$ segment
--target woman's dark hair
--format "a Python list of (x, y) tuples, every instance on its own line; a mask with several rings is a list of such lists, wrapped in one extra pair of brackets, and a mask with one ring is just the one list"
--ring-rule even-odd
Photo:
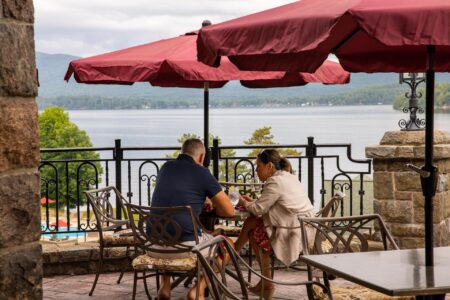
[(277, 150), (273, 149), (266, 149), (264, 150), (258, 154), (257, 158), (262, 162), (265, 164), (271, 162), (274, 166), (276, 170), (281, 170), (286, 171), (290, 173), (292, 173), (292, 167), (290, 163), (286, 158), (282, 157), (280, 153)]

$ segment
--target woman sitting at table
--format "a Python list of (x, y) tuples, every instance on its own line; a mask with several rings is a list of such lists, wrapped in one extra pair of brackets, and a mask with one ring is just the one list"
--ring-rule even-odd
[[(247, 196), (241, 196), (239, 202), (243, 206), (252, 214), (244, 223), (239, 237), (235, 244), (236, 251), (240, 251), (248, 241), (257, 256), (261, 269), (262, 275), (272, 279), (270, 267), (270, 257), (267, 255), (273, 252), (278, 259), (288, 266), (297, 259), (301, 251), (301, 229), (286, 229), (278, 228), (273, 236), (273, 228), (278, 226), (287, 227), (299, 226), (298, 216), (313, 216), (313, 207), (309, 199), (297, 177), (291, 173), (292, 169), (289, 161), (281, 156), (279, 152), (273, 149), (266, 149), (257, 156), (256, 165), (256, 171), (259, 178), (264, 184), (260, 198), (255, 200)], [(272, 283), (265, 282), (263, 293), (264, 299), (271, 299), (275, 288)], [(260, 294), (262, 281), (248, 289), (252, 292)]]

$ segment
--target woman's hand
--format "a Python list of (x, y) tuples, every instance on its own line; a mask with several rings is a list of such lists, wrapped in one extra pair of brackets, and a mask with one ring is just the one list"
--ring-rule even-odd
[(241, 195), (239, 199), (239, 205), (246, 207), (248, 203), (249, 202), (253, 202), (254, 200), (250, 197), (246, 195)]

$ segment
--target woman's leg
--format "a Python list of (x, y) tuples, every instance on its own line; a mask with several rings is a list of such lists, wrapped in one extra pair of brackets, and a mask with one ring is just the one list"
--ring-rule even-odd
[[(198, 289), (199, 295), (198, 299), (200, 300), (204, 300), (205, 298), (205, 290), (207, 286), (206, 279), (202, 276), (201, 276), (198, 281)], [(187, 299), (190, 300), (194, 300), (196, 299), (197, 287), (195, 284), (189, 291), (187, 295)]]
[[(261, 251), (261, 248), (253, 238), (250, 238), (249, 242), (260, 266), (261, 274), (266, 277), (268, 278), (272, 278), (271, 268), (270, 263), (270, 256)], [(273, 287), (274, 283), (264, 282), (264, 289), (269, 289)], [(256, 284), (254, 288), (255, 290), (259, 290), (261, 287), (262, 280)]]
[(239, 252), (245, 245), (249, 240), (250, 233), (255, 229), (257, 222), (259, 218), (255, 216), (249, 216), (244, 222), (244, 223), (239, 236), (235, 243), (235, 249), (239, 254)]

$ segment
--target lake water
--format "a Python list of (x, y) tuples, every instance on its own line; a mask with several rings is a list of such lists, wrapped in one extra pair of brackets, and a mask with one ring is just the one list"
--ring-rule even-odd
[[(389, 130), (400, 130), (397, 124), (399, 119), (408, 117), (407, 114), (393, 110), (391, 106), (380, 106), (373, 106), (307, 107), (291, 108), (248, 108), (210, 109), (210, 132), (220, 137), (223, 145), (242, 145), (244, 140), (249, 138), (255, 129), (265, 126), (271, 126), (275, 142), (282, 144), (305, 144), (308, 136), (313, 136), (316, 143), (352, 143), (353, 157), (358, 158), (365, 158), (364, 150), (367, 145), (378, 144), (384, 133)], [(123, 147), (142, 146), (178, 146), (177, 139), (184, 133), (195, 133), (203, 137), (203, 111), (199, 109), (170, 109), (166, 110), (133, 110), (69, 111), (70, 119), (87, 132), (95, 147), (106, 147), (114, 145), (114, 139), (121, 139)], [(435, 129), (450, 130), (450, 114), (437, 114), (435, 118)]]
[[(378, 106), (305, 107), (293, 108), (248, 108), (210, 109), (210, 132), (222, 138), (222, 145), (243, 145), (243, 141), (250, 138), (255, 129), (271, 125), (275, 142), (282, 144), (306, 144), (309, 136), (314, 137), (316, 144), (331, 143), (351, 144), (353, 159), (365, 159), (365, 146), (378, 144), (386, 131), (399, 130), (398, 119), (407, 118), (407, 114), (393, 110), (391, 106)], [(114, 139), (122, 139), (122, 147), (157, 146), (179, 146), (177, 140), (183, 133), (193, 133), (203, 136), (203, 111), (199, 109), (169, 109), (167, 110), (127, 110), (69, 111), (70, 119), (88, 133), (95, 147), (114, 147)], [(368, 166), (357, 165), (346, 159), (345, 148), (338, 154), (334, 148), (317, 151), (321, 154), (336, 154), (343, 158), (339, 165), (346, 171), (366, 171)], [(145, 183), (140, 181), (133, 172), (128, 188), (125, 174), (122, 182), (123, 192), (132, 191), (135, 196), (140, 185), (145, 191)], [(435, 129), (450, 130), (450, 114), (437, 114), (435, 118)], [(337, 172), (336, 161), (332, 160), (331, 164), (326, 162), (325, 179), (330, 180)], [(315, 198), (319, 199), (320, 182), (319, 161), (315, 161)], [(109, 184), (114, 184), (114, 171), (111, 167)], [(302, 182), (306, 185), (307, 174), (302, 169)], [(102, 153), (102, 157), (111, 159), (111, 154)], [(162, 157), (168, 153), (151, 153)], [(133, 168), (138, 166), (135, 162)], [(241, 151), (237, 154), (245, 154)]]

